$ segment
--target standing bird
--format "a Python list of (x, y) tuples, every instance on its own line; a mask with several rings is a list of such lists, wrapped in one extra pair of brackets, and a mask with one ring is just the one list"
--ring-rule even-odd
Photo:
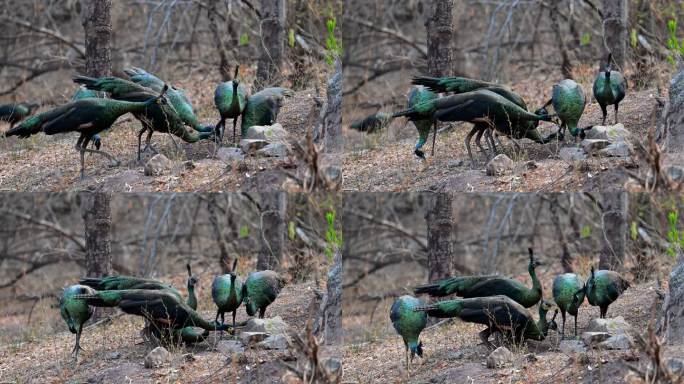
[(182, 299), (180, 292), (169, 284), (153, 279), (143, 278), (131, 276), (117, 275), (112, 276), (96, 277), (87, 277), (80, 280), (79, 283), (92, 288), (98, 291), (129, 290), (133, 289), (144, 290), (164, 290), (168, 291), (178, 298)]
[(222, 142), (226, 119), (233, 119), (233, 143), (236, 143), (236, 128), (238, 119), (245, 109), (248, 98), (248, 90), (238, 81), (239, 65), (236, 67), (234, 76), (232, 81), (220, 83), (216, 88), (214, 96), (214, 103), (220, 114), (221, 118), (215, 128), (215, 136)]
[[(97, 92), (86, 88), (85, 86), (81, 85), (74, 94), (71, 99), (71, 101), (75, 101), (90, 98), (104, 98), (105, 94), (102, 92)], [(101, 138), (99, 134), (96, 134), (91, 137), (93, 144), (97, 150), (100, 150), (101, 144)], [(105, 129), (106, 131), (109, 127)]]
[(580, 133), (581, 129), (577, 127), (579, 121), (584, 111), (586, 101), (584, 93), (580, 85), (570, 79), (566, 79), (553, 86), (553, 93), (552, 98), (549, 103), (552, 103), (555, 111), (561, 121), (561, 125), (560, 129), (563, 134), (567, 128), (573, 137), (577, 137)]
[(600, 318), (605, 318), (608, 310), (608, 306), (614, 302), (624, 291), (630, 287), (630, 283), (616, 272), (608, 270), (603, 270), (595, 271), (592, 265), (590, 276), (586, 282), (583, 289), (574, 294), (573, 301), (579, 307), (582, 303), (584, 293), (591, 306), (599, 306), (600, 310)]
[[(565, 337), (565, 332), (566, 312), (573, 316), (575, 321), (575, 336), (577, 336), (577, 319), (579, 307), (584, 300), (583, 283), (582, 279), (577, 274), (571, 273), (567, 273), (556, 276), (553, 282), (553, 293), (554, 301), (558, 307), (561, 313), (563, 322), (562, 326), (561, 337)], [(582, 293), (578, 297), (577, 303), (574, 299), (575, 293)]]
[(61, 316), (66, 323), (71, 333), (76, 335), (75, 345), (71, 353), (76, 359), (80, 350), (83, 350), (80, 346), (80, 340), (83, 326), (91, 317), (93, 313), (93, 309), (82, 299), (73, 298), (77, 294), (92, 294), (96, 291), (89, 287), (81, 285), (73, 285), (64, 289), (59, 302)]
[[(407, 370), (410, 370), (410, 363), (416, 354), (421, 358), (423, 354), (422, 344), (419, 340), (419, 335), (425, 327), (427, 323), (427, 314), (424, 312), (415, 312), (414, 309), (425, 304), (419, 299), (409, 295), (405, 295), (398, 298), (391, 307), (390, 318), (395, 329), (402, 338), (404, 342), (406, 351), (405, 355)], [(410, 361), (409, 359), (409, 350), (410, 352)]]
[(251, 273), (242, 286), (242, 299), (245, 304), (247, 315), (253, 316), (259, 311), (258, 317), (263, 319), (267, 307), (276, 299), (280, 291), (285, 284), (285, 280), (275, 272), (270, 270), (266, 270)]
[(24, 138), (42, 132), (47, 135), (51, 135), (59, 133), (77, 132), (81, 134), (74, 148), (80, 152), (81, 172), (81, 179), (84, 179), (84, 152), (97, 153), (106, 157), (113, 163), (120, 163), (113, 156), (103, 151), (90, 149), (86, 147), (93, 136), (108, 128), (123, 114), (141, 112), (153, 105), (156, 105), (166, 92), (165, 87), (159, 95), (142, 102), (133, 102), (109, 99), (89, 98), (68, 103), (54, 109), (29, 117), (18, 126), (6, 132), (6, 137), (15, 135)]
[(221, 323), (225, 325), (224, 312), (232, 312), (233, 330), (235, 329), (237, 311), (243, 300), (243, 283), (236, 274), (237, 258), (236, 258), (230, 273), (215, 277), (212, 284), (212, 297), (214, 302), (217, 306), (216, 321), (217, 323), (220, 314), (221, 318)]
[(432, 283), (419, 286), (414, 289), (414, 294), (422, 294), (426, 293), (434, 297), (441, 297), (455, 294), (462, 297), (469, 298), (503, 295), (508, 297), (526, 308), (531, 307), (539, 302), (542, 298), (542, 286), (536, 274), (536, 268), (543, 264), (535, 259), (532, 249), (528, 249), (529, 255), (528, 271), (532, 280), (532, 288), (528, 288), (516, 279), (507, 278), (495, 275), (481, 276), (460, 276), (442, 280)]
[(624, 98), (626, 94), (627, 86), (626, 80), (620, 72), (611, 70), (612, 53), (610, 53), (606, 64), (603, 70), (599, 72), (593, 86), (593, 93), (596, 100), (600, 105), (603, 115), (602, 125), (605, 125), (607, 116), (607, 105), (614, 105), (615, 115), (615, 124), (618, 124), (618, 112), (619, 104)]
[(539, 306), (539, 318), (536, 322), (531, 313), (526, 309), (516, 302), (505, 296), (496, 296), (449, 300), (416, 307), (414, 311), (426, 312), (429, 316), (441, 318), (450, 318), (457, 317), (466, 322), (482, 324), (488, 327), (478, 334), (487, 348), (493, 348), (493, 344), (489, 340), (490, 335), (497, 331), (512, 338), (518, 344), (527, 339), (542, 341), (546, 338), (551, 325), (556, 323), (552, 321), (547, 323), (546, 314), (553, 308), (553, 304), (543, 300)]
[(367, 116), (362, 119), (354, 121), (350, 124), (350, 128), (356, 130), (360, 132), (365, 132), (371, 134), (379, 131), (385, 128), (390, 124), (392, 119), (387, 113), (381, 112), (377, 112), (377, 113)]
[(294, 96), (294, 91), (286, 88), (275, 87), (273, 88), (266, 88), (250, 96), (245, 107), (242, 118), (241, 127), (241, 136), (245, 137), (249, 128), (253, 126), (267, 126), (275, 123), (281, 107), (285, 98)]
[[(422, 116), (411, 120), (419, 133), (419, 138), (414, 150), (415, 155), (423, 159), (425, 158), (425, 154), (422, 149), (429, 137), (430, 129), (434, 126), (434, 131), (432, 151), (432, 155), (434, 156), (434, 149), (436, 138), (437, 121), (432, 117), (423, 118)], [(407, 107), (412, 108), (420, 104), (434, 100), (438, 98), (438, 96), (427, 88), (422, 86), (417, 86), (412, 88), (409, 92), (407, 100)]]
[(40, 105), (36, 103), (17, 103), (15, 104), (8, 104), (0, 105), (0, 121), (5, 121), (10, 123), (10, 129), (14, 127), (14, 125), (27, 117), (33, 113)]

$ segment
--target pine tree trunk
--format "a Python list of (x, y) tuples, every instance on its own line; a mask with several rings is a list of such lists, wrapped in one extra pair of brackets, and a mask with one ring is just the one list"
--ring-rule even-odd
[(628, 194), (625, 192), (607, 192), (603, 194), (602, 204), (603, 206), (603, 245), (600, 254), (600, 261), (599, 265), (600, 269), (616, 269), (623, 265), (626, 247), (628, 200)]
[(262, 16), (261, 23), (261, 54), (258, 62), (257, 75), (257, 79), (261, 88), (268, 86), (278, 85), (282, 79), (281, 71), (282, 67), (282, 63), (285, 56), (286, 26), (286, 0), (261, 0), (261, 12)]
[(625, 61), (627, 57), (627, 52), (628, 30), (627, 26), (628, 18), (628, 0), (603, 0), (603, 19), (604, 47), (607, 51), (602, 59), (603, 61), (608, 55), (608, 53), (612, 53), (614, 62), (618, 69), (624, 70)]
[(257, 265), (257, 270), (273, 269), (277, 268), (280, 264), (285, 246), (286, 220), (285, 220), (287, 201), (287, 194), (284, 192), (263, 192), (261, 195), (261, 231), (260, 248), (258, 256)]
[(83, 2), (85, 9), (83, 16), (83, 24), (85, 32), (86, 64), (86, 72), (88, 76), (95, 77), (109, 76), (111, 73), (111, 36), (112, 32), (110, 11), (111, 7), (111, 0), (91, 0)]
[(433, 196), (431, 204), (426, 216), (428, 237), (428, 258), (429, 280), (431, 282), (450, 276), (452, 273), (452, 240), (453, 228), (452, 195), (445, 193), (438, 193)]
[(428, 73), (432, 76), (438, 77), (447, 76), (452, 73), (452, 55), (453, 19), (453, 0), (434, 0), (432, 3), (432, 13), (426, 21), (428, 53)]
[[(110, 197), (109, 193), (99, 192), (84, 192), (82, 195), (82, 207), (85, 230), (86, 256), (86, 275), (89, 277), (99, 277), (111, 274), (111, 263), (110, 242), (111, 220)], [(96, 320), (104, 315), (105, 311), (97, 309), (94, 314), (93, 319)]]

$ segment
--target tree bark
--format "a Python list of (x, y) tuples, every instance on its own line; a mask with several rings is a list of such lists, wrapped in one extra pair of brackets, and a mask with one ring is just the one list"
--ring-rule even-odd
[(335, 345), (340, 344), (342, 337), (342, 252), (337, 246), (333, 258), (333, 264), (328, 272), (327, 281), (327, 293), (325, 299), (325, 304), (323, 314), (323, 318), (325, 330), (324, 337), (324, 341), (326, 345)]
[(600, 269), (615, 269), (623, 265), (624, 257), (626, 246), (628, 201), (628, 194), (625, 192), (607, 192), (603, 194), (603, 245), (600, 254), (600, 260), (599, 265)]
[(222, 227), (219, 222), (217, 211), (217, 207), (218, 203), (216, 194), (214, 194), (208, 203), (209, 218), (219, 249), (219, 260), (221, 272), (225, 274), (230, 273), (232, 268), (232, 260), (229, 255), (226, 245), (226, 241), (223, 235)]
[(320, 127), (314, 135), (314, 140), (322, 138), (324, 143), (324, 152), (332, 153), (341, 151), (342, 144), (341, 132), (342, 120), (342, 66), (341, 61), (338, 57), (335, 61), (335, 72), (329, 80), (327, 90), (327, 101), (321, 113), (321, 118)]
[(671, 273), (669, 283), (670, 291), (663, 304), (664, 313), (664, 317), (662, 325), (664, 325), (664, 339), (671, 345), (681, 344), (684, 340), (684, 256), (680, 251), (678, 257), (678, 263)]
[(230, 81), (232, 78), (225, 47), (218, 25), (216, 18), (218, 0), (210, 0), (208, 4), (207, 11), (209, 26), (215, 42), (219, 59), (219, 71), (222, 81)]
[(452, 242), (451, 242), (453, 231), (452, 195), (445, 193), (438, 193), (433, 196), (431, 205), (426, 214), (428, 245), (428, 258), (429, 280), (430, 282), (450, 276), (452, 273)]
[(286, 4), (285, 0), (261, 0), (261, 54), (258, 62), (257, 75), (257, 79), (261, 89), (268, 85), (276, 85), (280, 83), (282, 79), (281, 70), (283, 60), (285, 56), (286, 24)]
[[(111, 221), (110, 196), (108, 193), (100, 192), (84, 192), (82, 195), (82, 206), (85, 229), (86, 261), (86, 275), (89, 277), (97, 277), (106, 276), (111, 274), (111, 262), (110, 243)], [(97, 309), (93, 316), (94, 321), (100, 318), (107, 312)]]
[(284, 192), (263, 192), (261, 195), (261, 231), (260, 248), (258, 256), (257, 265), (258, 270), (272, 269), (277, 268), (280, 264), (285, 246), (286, 220), (285, 220), (287, 201), (287, 194)]
[(109, 76), (111, 73), (111, 36), (112, 32), (111, 23), (111, 0), (90, 0), (84, 2), (85, 8), (83, 15), (83, 23), (85, 34), (86, 60), (86, 72), (88, 76), (95, 77)]
[(603, 17), (604, 47), (607, 51), (601, 60), (605, 60), (609, 53), (612, 53), (614, 63), (620, 70), (624, 70), (624, 67), (627, 54), (628, 28), (627, 29), (628, 15), (628, 0), (603, 0)]
[(669, 96), (669, 100), (661, 111), (660, 121), (657, 127), (656, 134), (656, 141), (663, 146), (665, 152), (675, 153), (684, 151), (684, 67), (681, 67), (677, 74), (674, 75), (670, 83)]
[(426, 21), (428, 53), (428, 71), (431, 76), (440, 77), (452, 74), (452, 51), (453, 21), (453, 0), (433, 0), (431, 14)]

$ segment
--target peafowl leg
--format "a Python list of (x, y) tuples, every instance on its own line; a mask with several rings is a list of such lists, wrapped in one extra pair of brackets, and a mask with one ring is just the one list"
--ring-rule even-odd
[[(487, 142), (488, 148), (490, 149), (491, 153), (491, 157), (492, 157), (496, 156), (497, 152), (496, 144), (494, 139), (494, 135), (492, 134), (492, 130), (488, 128), (487, 127), (484, 131), (485, 138)], [(488, 154), (487, 159), (488, 161), (490, 157)]]
[(141, 159), (141, 144), (142, 136), (148, 128), (144, 127), (139, 131), (138, 136), (137, 157), (137, 160), (140, 161)]
[(436, 119), (433, 123), (434, 131), (433, 135), (433, 139), (431, 151), (431, 156), (435, 157), (434, 156), (435, 152), (435, 148), (437, 131), (437, 121)]
[[(225, 313), (223, 312), (221, 312), (221, 324), (223, 325), (225, 324), (225, 320), (224, 317)], [(223, 336), (223, 330), (221, 330), (220, 333), (220, 338), (224, 337)]]
[(470, 145), (470, 141), (471, 141), (473, 135), (477, 132), (479, 128), (478, 128), (476, 124), (466, 136), (465, 140), (465, 144), (468, 154), (469, 157), (473, 166), (475, 166), (475, 162), (472, 153)]
[(235, 335), (236, 331), (236, 315), (237, 311), (235, 309), (232, 314), (232, 321), (233, 319), (232, 326), (232, 334)]
[(233, 144), (235, 144), (237, 143), (236, 138), (236, 130), (237, 122), (238, 118), (237, 117), (233, 119)]
[(482, 341), (485, 346), (489, 349), (493, 349), (494, 345), (489, 341), (489, 338), (491, 334), (491, 329), (488, 327), (482, 331), (478, 334)]
[(260, 308), (259, 313), (259, 318), (262, 319), (264, 318), (266, 308), (264, 307), (262, 308)]
[(80, 345), (80, 340), (82, 332), (82, 325), (80, 325), (77, 331), (76, 336), (76, 340), (75, 345), (72, 351), (72, 356), (77, 359), (80, 350), (83, 350)]
[(222, 132), (224, 128), (225, 124), (225, 121), (222, 117), (221, 120), (216, 125), (214, 130), (215, 135), (214, 139), (217, 146), (221, 146), (219, 145), (222, 144)]
[(615, 113), (615, 115), (614, 124), (618, 124), (618, 111), (619, 105), (616, 103), (614, 107)]
[(579, 315), (575, 315), (574, 318), (574, 335), (576, 339), (577, 336), (577, 316)]
[(81, 180), (85, 178), (84, 173), (84, 152), (82, 147), (82, 143), (85, 138), (85, 134), (81, 134), (75, 145), (75, 150), (79, 151), (80, 157), (80, 176)]
[(120, 163), (120, 161), (110, 154), (104, 151), (92, 149), (85, 148), (90, 139), (91, 138), (87, 137), (83, 145), (83, 152), (94, 153), (99, 154), (105, 157), (110, 161), (110, 165), (114, 166), (118, 166)]
[(565, 311), (561, 311), (563, 325), (562, 323), (561, 338), (562, 339), (564, 339), (565, 331), (566, 316), (566, 312)]
[(604, 319), (606, 316), (608, 307), (606, 306), (600, 306), (600, 318)]
[(481, 140), (482, 137), (485, 132), (482, 130), (478, 130), (477, 134), (475, 137), (475, 142), (478, 147), (482, 153), (483, 155), (487, 156), (487, 153), (482, 145)]
[(602, 112), (603, 115), (602, 124), (603, 125), (605, 126), (607, 115), (607, 107), (604, 105), (600, 104), (600, 105)]

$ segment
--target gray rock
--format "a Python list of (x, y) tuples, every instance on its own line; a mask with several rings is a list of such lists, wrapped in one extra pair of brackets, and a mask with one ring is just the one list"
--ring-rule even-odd
[(222, 354), (227, 356), (244, 354), (245, 348), (242, 342), (238, 340), (220, 340), (216, 346), (216, 350)]
[(582, 161), (588, 159), (586, 154), (581, 148), (575, 147), (564, 147), (560, 149), (559, 154), (560, 158), (566, 162), (572, 164), (578, 161)]
[(117, 351), (115, 351), (106, 354), (106, 359), (109, 360), (113, 360), (118, 359), (121, 357), (121, 353)]
[(221, 160), (227, 163), (231, 163), (235, 161), (243, 161), (245, 157), (244, 153), (240, 148), (232, 147), (221, 147), (217, 152), (216, 156)]
[(564, 353), (569, 355), (573, 354), (586, 353), (587, 349), (583, 341), (579, 340), (562, 340), (559, 345), (560, 351)]
[(259, 332), (266, 333), (270, 335), (279, 334), (284, 334), (288, 332), (289, 326), (279, 315), (274, 317), (265, 319), (261, 319), (253, 318), (249, 320), (245, 326), (243, 333), (248, 332)]
[(582, 335), (582, 341), (588, 346), (593, 346), (608, 339), (611, 335), (607, 332), (584, 332)]
[(166, 348), (160, 346), (154, 349), (147, 354), (144, 360), (144, 366), (147, 368), (155, 368), (163, 366), (170, 358), (170, 354)]
[(171, 161), (167, 157), (162, 154), (157, 154), (151, 158), (145, 163), (144, 168), (144, 174), (147, 176), (158, 176), (162, 175), (171, 168)]
[(332, 191), (339, 191), (342, 185), (343, 181), (343, 175), (341, 167), (334, 165), (330, 165), (328, 166), (324, 166), (321, 171), (322, 177), (325, 183), (327, 190)]
[(323, 371), (327, 379), (327, 382), (332, 383), (341, 383), (343, 370), (342, 369), (342, 364), (340, 359), (332, 357), (334, 358), (329, 358), (325, 359), (322, 363)]
[(280, 123), (278, 123), (268, 126), (253, 126), (249, 128), (246, 134), (245, 138), (248, 139), (265, 140), (271, 142), (286, 141), (288, 136), (288, 132), (284, 129)]
[(606, 147), (602, 149), (597, 152), (598, 155), (604, 157), (626, 157), (630, 156), (633, 151), (632, 147), (628, 142), (624, 141), (616, 141)]
[(285, 157), (289, 154), (289, 150), (286, 144), (279, 142), (275, 143), (271, 143), (260, 149), (255, 152), (256, 155), (264, 157)]
[(619, 333), (621, 334), (614, 335), (610, 337), (606, 340), (597, 345), (601, 348), (613, 350), (625, 350), (629, 349), (634, 346), (634, 341), (630, 335), (623, 333)]
[(632, 138), (631, 132), (626, 129), (622, 123), (618, 123), (620, 124), (609, 126), (594, 126), (592, 129), (584, 131), (586, 139), (595, 140), (607, 140), (612, 142), (621, 141), (626, 141)]
[(586, 329), (587, 332), (604, 332), (613, 335), (628, 333), (633, 330), (632, 326), (621, 316), (617, 316), (619, 317), (603, 319), (597, 318), (592, 320), (588, 325)]
[(486, 362), (487, 367), (491, 369), (498, 368), (502, 367), (509, 363), (513, 360), (513, 354), (508, 348), (501, 346), (503, 347), (499, 347), (492, 352), (490, 354), (487, 358), (487, 364)]
[(665, 172), (672, 180), (674, 182), (680, 183), (684, 182), (684, 168), (681, 167), (676, 165), (671, 165), (666, 167)]
[(97, 374), (87, 380), (87, 383), (92, 384), (126, 383), (133, 382), (138, 382), (140, 378), (145, 372), (141, 364), (133, 363), (122, 363), (110, 368), (99, 370)]
[(285, 350), (289, 348), (290, 342), (287, 336), (282, 334), (269, 335), (266, 339), (265, 339), (257, 344), (258, 347), (266, 349), (279, 350)]
[(255, 139), (244, 139), (240, 141), (240, 147), (243, 152), (248, 155), (254, 154), (257, 151), (267, 146), (269, 142), (265, 140)]
[(448, 167), (451, 168), (456, 168), (460, 167), (464, 165), (464, 161), (463, 159), (460, 159), (456, 160), (449, 160), (447, 164)]
[(503, 154), (499, 154), (490, 161), (486, 166), (486, 174), (489, 176), (498, 176), (503, 175), (511, 171), (513, 167), (514, 163), (507, 155)]
[(240, 339), (244, 345), (249, 346), (260, 342), (266, 339), (269, 335), (268, 333), (262, 332), (242, 332), (240, 335)]
[(666, 370), (670, 375), (674, 382), (684, 379), (684, 360), (679, 358), (670, 358), (665, 364)]
[(612, 143), (608, 140), (594, 139), (586, 139), (582, 140), (580, 144), (585, 153), (592, 155), (597, 152), (607, 147)]

